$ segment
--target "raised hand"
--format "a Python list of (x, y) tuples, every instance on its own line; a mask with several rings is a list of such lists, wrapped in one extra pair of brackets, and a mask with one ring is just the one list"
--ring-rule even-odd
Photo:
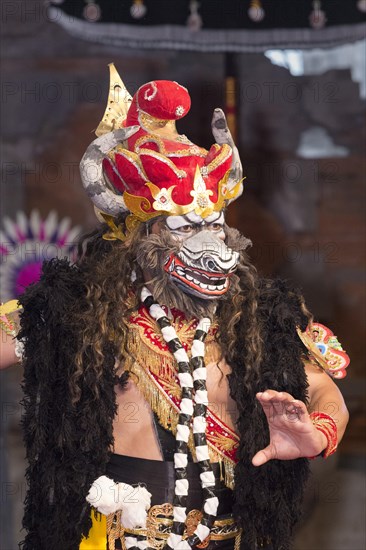
[(316, 429), (311, 420), (305, 404), (302, 401), (294, 399), (289, 393), (272, 390), (266, 390), (265, 392), (257, 393), (256, 397), (261, 404), (266, 415), (269, 427), (270, 439), (269, 445), (265, 448), (256, 453), (252, 460), (253, 466), (260, 466), (272, 459), (289, 460), (304, 457), (312, 457), (318, 455), (327, 445), (326, 437), (322, 433)]

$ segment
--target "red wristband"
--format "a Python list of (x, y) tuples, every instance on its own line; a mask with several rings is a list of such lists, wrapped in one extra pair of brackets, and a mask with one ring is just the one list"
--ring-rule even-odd
[(328, 443), (326, 448), (322, 451), (321, 455), (325, 458), (329, 457), (336, 451), (337, 447), (338, 440), (337, 433), (337, 427), (335, 422), (333, 418), (326, 413), (318, 412), (313, 412), (309, 415), (316, 429), (323, 433), (327, 439)]

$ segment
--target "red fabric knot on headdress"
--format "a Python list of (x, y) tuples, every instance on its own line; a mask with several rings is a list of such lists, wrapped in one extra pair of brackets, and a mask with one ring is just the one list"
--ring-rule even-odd
[(156, 80), (143, 85), (139, 89), (135, 95), (137, 103), (137, 108), (141, 110), (149, 115), (162, 120), (177, 120), (183, 117), (189, 112), (191, 105), (191, 100), (187, 89), (176, 82), (163, 80)]

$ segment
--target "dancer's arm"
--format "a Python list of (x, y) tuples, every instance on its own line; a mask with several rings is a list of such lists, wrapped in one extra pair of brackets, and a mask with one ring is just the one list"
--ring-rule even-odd
[(259, 466), (272, 459), (288, 460), (303, 457), (314, 457), (325, 452), (326, 457), (331, 451), (341, 441), (349, 418), (348, 412), (342, 395), (338, 388), (328, 374), (309, 363), (305, 365), (309, 385), (309, 406), (285, 392), (279, 392), (269, 389), (256, 395), (266, 415), (269, 427), (270, 441), (268, 446), (256, 453), (252, 460), (253, 465)]

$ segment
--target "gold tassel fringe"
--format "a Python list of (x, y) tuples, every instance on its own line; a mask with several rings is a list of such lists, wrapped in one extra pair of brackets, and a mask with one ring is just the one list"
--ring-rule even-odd
[[(144, 368), (136, 361), (131, 358), (128, 366), (131, 373), (137, 377), (137, 384), (145, 399), (158, 418), (161, 425), (170, 431), (175, 435), (177, 430), (179, 412), (173, 407), (171, 403), (162, 393)], [(226, 486), (232, 490), (234, 487), (234, 472), (235, 464), (221, 453), (207, 440), (211, 462), (218, 462), (224, 464), (224, 481)], [(191, 431), (189, 439), (188, 446), (192, 454), (193, 459), (196, 459), (193, 435)], [(150, 365), (152, 358), (150, 353)]]

